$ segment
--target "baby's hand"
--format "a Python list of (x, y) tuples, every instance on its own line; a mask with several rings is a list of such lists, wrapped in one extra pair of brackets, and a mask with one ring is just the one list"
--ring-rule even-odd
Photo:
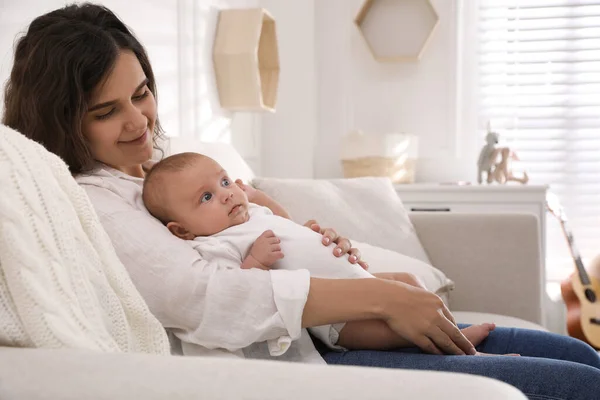
[(271, 230), (267, 230), (255, 241), (248, 256), (241, 265), (243, 269), (253, 268), (268, 269), (278, 260), (284, 257), (282, 250), (281, 252), (280, 239)]

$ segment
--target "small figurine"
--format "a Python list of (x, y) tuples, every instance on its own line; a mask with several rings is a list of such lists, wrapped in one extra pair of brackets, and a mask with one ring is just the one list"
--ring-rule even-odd
[(493, 182), (492, 168), (493, 169), (497, 157), (496, 146), (499, 141), (499, 135), (496, 133), (491, 131), (491, 127), (488, 121), (488, 132), (486, 136), (486, 145), (482, 149), (479, 156), (478, 163), (478, 183), (481, 184), (482, 182), (482, 176), (485, 171), (487, 175), (487, 183), (489, 184)]
[[(478, 161), (478, 183), (482, 184), (484, 171), (487, 174), (486, 181), (489, 185), (494, 181), (504, 184), (510, 181), (519, 182), (523, 184), (527, 183), (529, 179), (527, 173), (524, 171), (522, 177), (515, 176), (510, 165), (511, 160), (520, 160), (515, 152), (508, 147), (497, 147), (499, 140), (499, 135), (491, 130), (490, 124), (488, 121), (488, 132), (486, 136), (486, 144), (481, 150)], [(498, 161), (499, 156), (500, 160)]]
[(514, 181), (526, 184), (529, 180), (527, 172), (523, 172), (521, 177), (516, 177), (510, 167), (510, 160), (514, 160), (518, 161), (519, 159), (515, 152), (513, 152), (509, 147), (504, 147), (496, 149), (496, 153), (499, 153), (501, 157), (500, 160), (494, 167), (493, 175), (496, 182), (502, 184), (506, 183), (510, 181)]

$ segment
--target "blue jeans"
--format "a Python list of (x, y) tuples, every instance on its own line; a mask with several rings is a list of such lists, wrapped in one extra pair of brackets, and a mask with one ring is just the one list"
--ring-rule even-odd
[[(578, 399), (585, 400), (600, 399), (600, 356), (592, 347), (581, 341), (570, 337), (539, 331), (498, 327), (476, 349), (481, 352), (496, 354), (519, 353), (522, 357), (494, 356), (442, 356), (426, 354), (415, 348), (409, 348), (387, 351), (356, 350), (344, 352), (331, 351), (320, 346), (318, 347), (327, 364), (367, 366), (390, 368), (444, 371), (473, 374), (497, 379), (514, 386), (523, 392), (530, 399)], [(469, 325), (459, 325), (463, 328)]]

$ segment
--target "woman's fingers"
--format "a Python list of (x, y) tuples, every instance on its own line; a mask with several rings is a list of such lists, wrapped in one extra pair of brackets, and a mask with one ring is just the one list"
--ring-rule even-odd
[(443, 306), (442, 311), (444, 315), (452, 324), (456, 326), (457, 325), (453, 315), (452, 314), (447, 308), (447, 307)]
[[(387, 298), (391, 302), (384, 309), (384, 317), (389, 327), (399, 335), (414, 343), (424, 351), (438, 355), (440, 350), (448, 354), (459, 355), (467, 354), (471, 355), (476, 353), (474, 346), (462, 333), (452, 321), (446, 317), (447, 310), (445, 305), (439, 297), (427, 290), (402, 283), (386, 280), (380, 280), (381, 284), (391, 286), (385, 286), (398, 291)], [(429, 340), (433, 343), (435, 349), (430, 345)]]
[(358, 264), (365, 270), (368, 270), (369, 268), (369, 266), (367, 262), (360, 260), (359, 262), (358, 260)]
[[(335, 239), (337, 236), (333, 230), (329, 229), (329, 234), (325, 235), (326, 230), (322, 229), (320, 225), (318, 224), (316, 220), (311, 219), (304, 224), (304, 226), (309, 228), (315, 232), (319, 233), (323, 235), (322, 240), (323, 245), (327, 246), (332, 243), (333, 239)], [(333, 236), (332, 234), (333, 231)]]
[[(440, 330), (444, 332), (445, 334), (461, 352), (459, 353), (453, 352), (448, 354), (461, 354), (474, 355), (476, 351), (473, 345), (464, 335), (457, 326), (445, 318), (441, 322), (438, 326)], [(435, 343), (439, 345), (444, 345), (441, 343)]]
[(349, 259), (350, 263), (354, 264), (359, 262), (361, 259), (361, 255), (360, 251), (356, 248), (351, 248), (349, 251)]
[(309, 228), (318, 233), (321, 233), (321, 229), (319, 224), (318, 224), (316, 220), (312, 219), (310, 220), (308, 220), (304, 225), (304, 226)]
[[(308, 227), (314, 231), (319, 233), (323, 235), (322, 240), (323, 245), (327, 246), (332, 243), (336, 243), (338, 245), (334, 248), (333, 253), (336, 257), (340, 257), (346, 254), (350, 251), (351, 247), (351, 242), (347, 239), (339, 236), (335, 230), (328, 228), (323, 229), (315, 220), (309, 220), (303, 225)], [(360, 261), (360, 256), (356, 257), (356, 255), (354, 261), (349, 262), (355, 263)]]
[(418, 338), (413, 340), (415, 344), (425, 352), (433, 354), (466, 355), (474, 355), (476, 352), (473, 346), (460, 331), (457, 327), (445, 318), (438, 323), (438, 325), (430, 325), (430, 327), (421, 333)]
[[(337, 245), (333, 251), (334, 256), (339, 257), (343, 256), (351, 251), (351, 242), (347, 239), (339, 236), (335, 230), (328, 228), (323, 229), (315, 220), (309, 220), (303, 225), (323, 235), (322, 240), (323, 245), (328, 246), (332, 243), (336, 243)], [(354, 249), (356, 253), (349, 256), (349, 261), (352, 263), (358, 263), (365, 269), (369, 268), (366, 263), (360, 263), (360, 252), (356, 249)]]
[(432, 340), (426, 336), (423, 336), (416, 340), (415, 341), (415, 345), (421, 349), (423, 351), (430, 354), (443, 355), (443, 352), (439, 349), (436, 346)]
[(329, 228), (321, 229), (321, 233), (323, 234), (323, 244), (328, 245), (332, 243), (337, 243), (337, 242), (339, 238), (338, 234), (333, 229)]
[(348, 239), (344, 238), (338, 237), (336, 242), (338, 246), (334, 249), (334, 256), (339, 257), (349, 252), (351, 248), (351, 243)]
[(429, 334), (429, 338), (433, 341), (437, 348), (441, 349), (444, 353), (448, 354), (457, 355), (465, 355), (466, 353), (461, 349), (457, 345), (442, 329), (436, 328)]

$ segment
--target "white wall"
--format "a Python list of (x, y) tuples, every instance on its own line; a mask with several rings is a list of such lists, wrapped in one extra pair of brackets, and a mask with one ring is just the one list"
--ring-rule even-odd
[(266, 176), (297, 178), (311, 178), (314, 174), (314, 146), (318, 129), (317, 122), (317, 91), (315, 37), (315, 6), (324, 0), (262, 0), (261, 5), (267, 9), (276, 19), (281, 71), (278, 94), (277, 109), (275, 113), (262, 115), (262, 172)]
[[(215, 27), (219, 8), (238, 7), (252, 7), (258, 5), (258, 0), (104, 0), (99, 2), (113, 10), (137, 35), (148, 51), (156, 76), (158, 87), (159, 115), (167, 135), (196, 137), (202, 140), (232, 142), (255, 170), (260, 171), (260, 117), (252, 114), (230, 114), (220, 108), (214, 82), (211, 53)], [(12, 66), (13, 43), (18, 33), (25, 31), (29, 23), (37, 16), (72, 2), (68, 0), (0, 0), (0, 82), (4, 83), (8, 77)]]
[(260, 173), (261, 169), (260, 145), (261, 135), (260, 129), (261, 115), (256, 113), (232, 113), (220, 108), (214, 77), (212, 59), (212, 50), (219, 9), (254, 7), (258, 6), (259, 0), (178, 0), (178, 35), (179, 39), (178, 66), (179, 89), (178, 118), (181, 124), (179, 135), (197, 138), (204, 141), (212, 142), (216, 141), (230, 143), (237, 149), (256, 173)]
[(379, 63), (374, 60), (353, 22), (362, 4), (363, 0), (324, 0), (316, 2), (316, 30), (315, 37), (316, 43), (318, 87), (318, 135), (315, 143), (314, 172), (316, 177), (338, 177), (342, 174), (339, 158), (339, 149), (343, 136), (352, 130), (359, 129), (368, 134), (384, 134), (390, 132), (405, 132), (417, 135), (419, 139), (420, 159), (417, 168), (417, 180), (422, 181), (441, 181), (473, 178), (475, 169), (472, 141), (464, 132), (458, 111), (463, 93), (459, 91), (460, 78), (457, 73), (460, 60), (458, 55), (460, 0), (431, 0), (440, 18), (439, 25), (419, 63)]
[[(258, 174), (283, 177), (341, 177), (339, 148), (345, 134), (356, 127), (369, 134), (403, 131), (418, 135), (420, 142), (420, 159), (417, 169), (417, 179), (421, 181), (441, 181), (473, 178), (478, 148), (476, 126), (467, 126), (461, 118), (468, 107), (468, 94), (459, 90), (464, 77), (457, 73), (461, 60), (458, 46), (460, 34), (471, 35), (475, 32), (461, 32), (460, 10), (465, 0), (431, 0), (440, 17), (440, 24), (420, 63), (380, 64), (373, 59), (353, 22), (363, 0), (134, 0), (130, 1), (104, 0), (105, 4), (119, 14), (134, 30), (148, 49), (159, 83), (159, 113), (168, 134), (196, 137), (209, 141), (231, 141)], [(218, 8), (251, 7), (258, 5), (267, 8), (276, 18), (280, 54), (281, 72), (276, 113), (229, 113), (220, 109), (213, 79), (211, 53)], [(37, 15), (63, 5), (68, 0), (0, 0), (0, 81), (6, 80), (10, 69), (13, 37)]]

